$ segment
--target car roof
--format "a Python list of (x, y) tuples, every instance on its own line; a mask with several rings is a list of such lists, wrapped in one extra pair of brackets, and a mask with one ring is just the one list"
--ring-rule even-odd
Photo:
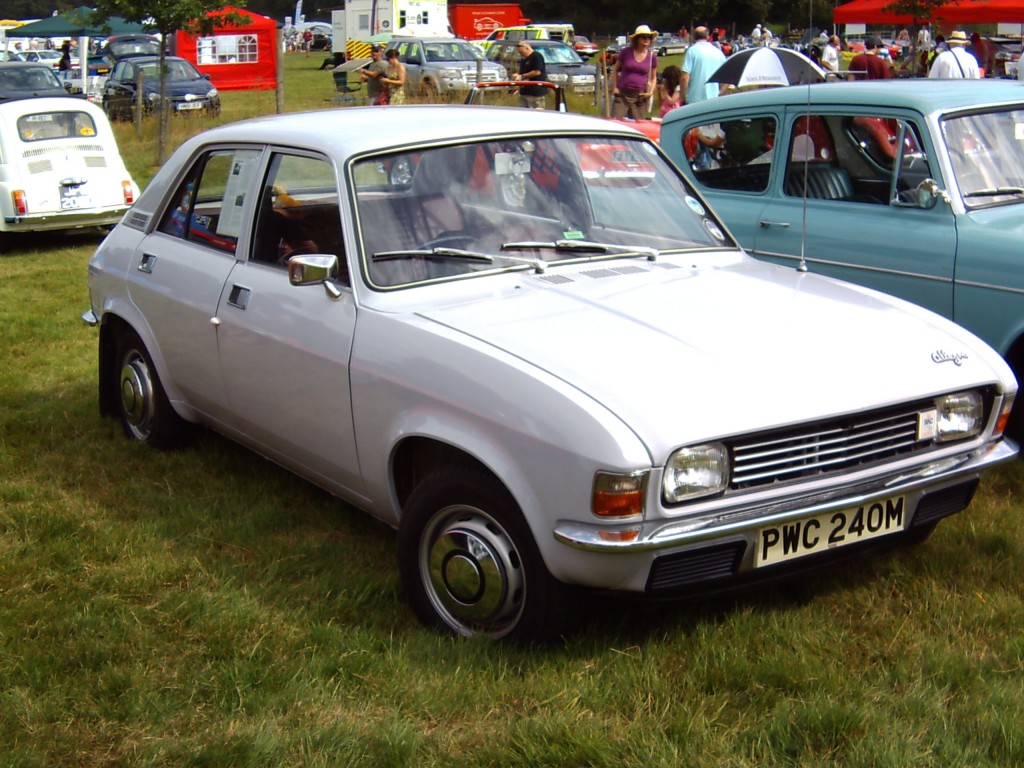
[(773, 107), (805, 104), (817, 107), (834, 105), (898, 107), (911, 109), (923, 114), (957, 111), (994, 103), (1024, 102), (1024, 90), (1017, 81), (989, 79), (983, 80), (962, 80), (915, 78), (902, 79), (827, 83), (804, 86), (777, 87), (732, 94), (684, 106), (669, 112), (663, 122), (668, 123), (706, 113), (717, 113), (724, 110)]
[(0, 101), (0, 114), (9, 120), (16, 119), (25, 113), (37, 113), (70, 111), (87, 112), (97, 121), (103, 123), (108, 122), (105, 113), (101, 107), (84, 98), (72, 96), (43, 96), (27, 99)]
[[(252, 142), (320, 148), (341, 158), (365, 152), (410, 148), (422, 144), (464, 139), (486, 139), (501, 136), (533, 135), (542, 132), (599, 134), (638, 137), (637, 132), (596, 117), (551, 111), (488, 106), (446, 105), (412, 105), (383, 107), (354, 107), (266, 116), (212, 128), (189, 140), (187, 146), (220, 142)], [(411, 135), (409, 125), (415, 125), (416, 129)]]
[(42, 69), (50, 71), (54, 70), (51, 66), (42, 64), (38, 62), (16, 61), (8, 61), (0, 61), (0, 69), (16, 70), (37, 69)]

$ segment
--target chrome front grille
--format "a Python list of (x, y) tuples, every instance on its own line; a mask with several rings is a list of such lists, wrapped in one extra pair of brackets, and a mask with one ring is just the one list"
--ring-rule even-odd
[(729, 489), (736, 491), (834, 473), (932, 449), (934, 441), (918, 439), (920, 414), (935, 406), (929, 401), (908, 405), (900, 409), (852, 415), (838, 419), (806, 425), (792, 429), (755, 435), (728, 442), (733, 456), (733, 473)]

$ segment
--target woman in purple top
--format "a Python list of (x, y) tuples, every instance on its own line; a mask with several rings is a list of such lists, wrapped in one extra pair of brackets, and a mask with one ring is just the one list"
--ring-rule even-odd
[(630, 37), (630, 44), (619, 52), (612, 72), (613, 104), (612, 116), (617, 118), (628, 117), (635, 120), (643, 119), (648, 103), (655, 90), (657, 70), (657, 56), (650, 48), (654, 38), (658, 33), (651, 30), (648, 25), (639, 25)]

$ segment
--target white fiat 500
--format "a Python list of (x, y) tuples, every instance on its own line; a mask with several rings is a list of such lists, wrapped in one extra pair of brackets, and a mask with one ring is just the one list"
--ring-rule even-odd
[(532, 640), (570, 627), (582, 588), (662, 595), (715, 592), (832, 564), (846, 556), (926, 537), (940, 519), (967, 508), (984, 469), (1017, 453), (1002, 434), (1018, 385), (1000, 357), (970, 333), (930, 312), (864, 288), (750, 259), (655, 144), (628, 128), (580, 115), (451, 105), (352, 109), (276, 116), (215, 128), (182, 145), (89, 262), (91, 308), (82, 318), (99, 329), (99, 398), (102, 412), (120, 419), (128, 436), (162, 448), (179, 444), (194, 423), (230, 437), (396, 527), (399, 572), (411, 606), (423, 622), (457, 633)]
[(18, 99), (0, 104), (0, 233), (72, 229), (116, 224), (138, 196), (139, 191), (124, 164), (108, 120), (101, 108), (84, 99), (68, 97)]

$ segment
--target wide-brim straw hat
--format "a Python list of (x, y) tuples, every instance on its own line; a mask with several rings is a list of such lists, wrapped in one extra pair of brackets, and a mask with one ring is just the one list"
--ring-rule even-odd
[(652, 30), (648, 25), (644, 24), (636, 27), (635, 31), (630, 35), (628, 36), (630, 40), (638, 36), (649, 36), (653, 38), (658, 36), (658, 31)]
[(953, 30), (946, 42), (951, 45), (968, 45), (968, 39), (966, 33), (962, 30)]

